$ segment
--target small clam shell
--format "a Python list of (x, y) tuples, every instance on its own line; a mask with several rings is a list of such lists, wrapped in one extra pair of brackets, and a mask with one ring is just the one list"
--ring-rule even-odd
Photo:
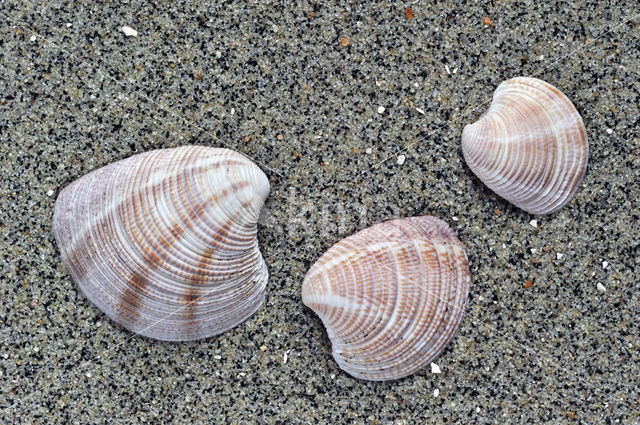
[(468, 166), (486, 185), (499, 195), (520, 208), (532, 214), (548, 214), (557, 211), (570, 201), (579, 187), (586, 170), (588, 159), (588, 144), (585, 128), (581, 117), (569, 99), (555, 87), (541, 80), (523, 77), (508, 80), (500, 84), (494, 93), (491, 106), (476, 123), (465, 126), (462, 136), (462, 151)]
[(427, 365), (439, 355), (453, 336), (460, 323), (466, 306), (470, 280), (467, 258), (462, 245), (448, 225), (437, 218), (425, 216), (387, 221), (368, 228), (342, 240), (330, 248), (308, 271), (302, 287), (302, 299), (323, 321), (332, 344), (333, 356), (341, 368), (356, 378), (380, 381), (405, 377)]
[(91, 172), (65, 188), (56, 201), (53, 227), (62, 258), (73, 278), (86, 296), (112, 319), (134, 332), (157, 339), (174, 341), (199, 339), (222, 333), (247, 319), (263, 302), (268, 273), (256, 239), (258, 215), (269, 192), (268, 179), (260, 169), (246, 157), (232, 150), (193, 146), (153, 151), (133, 156)]

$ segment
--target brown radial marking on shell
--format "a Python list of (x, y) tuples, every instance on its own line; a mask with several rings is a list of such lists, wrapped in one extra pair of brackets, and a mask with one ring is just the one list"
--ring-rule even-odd
[(134, 272), (127, 280), (126, 285), (117, 302), (117, 309), (127, 316), (135, 316), (134, 320), (140, 317), (139, 310), (142, 304), (142, 297), (145, 292), (149, 284), (149, 281), (141, 275)]
[(193, 288), (188, 288), (186, 293), (180, 296), (184, 304), (183, 310), (185, 318), (184, 321), (184, 325), (188, 327), (197, 324), (196, 315), (197, 311), (196, 310), (198, 300), (201, 298), (200, 291)]
[[(232, 183), (232, 190), (234, 194), (236, 194), (241, 190), (248, 186), (249, 186), (249, 182), (243, 181), (241, 182), (236, 182)], [(242, 207), (244, 208), (248, 208), (251, 204), (250, 200), (249, 202), (241, 203)]]

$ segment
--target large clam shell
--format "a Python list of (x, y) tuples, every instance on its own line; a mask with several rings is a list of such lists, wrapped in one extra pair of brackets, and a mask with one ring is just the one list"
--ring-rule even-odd
[(54, 216), (54, 232), (64, 262), (83, 293), (112, 319), (136, 333), (162, 340), (193, 340), (222, 333), (247, 319), (263, 302), (268, 273), (256, 239), (258, 215), (270, 189), (266, 175), (245, 156), (231, 150), (194, 146), (187, 146), (143, 153), (111, 164), (90, 173), (72, 183), (61, 192), (56, 202)]
[(477, 122), (464, 128), (462, 136), (462, 151), (468, 166), (486, 185), (499, 195), (520, 208), (532, 214), (548, 214), (557, 211), (570, 201), (579, 187), (586, 170), (588, 159), (588, 144), (585, 128), (581, 117), (569, 99), (555, 87), (538, 79), (521, 77), (508, 80), (500, 84), (494, 93), (491, 106)]
[(440, 354), (453, 336), (460, 323), (466, 306), (470, 280), (467, 258), (462, 245), (448, 225), (437, 218), (425, 216), (388, 221), (370, 227), (342, 240), (330, 248), (308, 271), (302, 287), (302, 299), (323, 321), (332, 344), (333, 356), (340, 367), (354, 377), (378, 381), (396, 379), (410, 375), (428, 364)]

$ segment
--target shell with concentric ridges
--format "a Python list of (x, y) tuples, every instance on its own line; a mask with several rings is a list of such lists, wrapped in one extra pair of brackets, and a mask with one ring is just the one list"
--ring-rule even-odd
[(262, 304), (268, 273), (256, 239), (258, 215), (269, 192), (269, 183), (263, 172), (245, 156), (231, 150), (194, 146), (145, 152), (108, 165), (84, 176), (65, 188), (57, 198), (54, 215), (54, 233), (64, 262), (83, 293), (112, 319), (134, 332), (157, 339), (174, 341), (199, 339), (222, 333), (247, 319)]
[(579, 187), (586, 171), (588, 159), (588, 144), (585, 128), (581, 117), (569, 99), (555, 87), (538, 79), (522, 77), (508, 80), (500, 84), (496, 90), (490, 107), (477, 122), (464, 128), (462, 136), (462, 149), (465, 160), (472, 171), (493, 191), (518, 207), (532, 214), (548, 214), (557, 211), (570, 201)]
[(341, 368), (356, 378), (380, 381), (400, 378), (412, 374), (431, 362), (442, 352), (460, 324), (467, 301), (470, 279), (466, 255), (462, 245), (448, 225), (437, 218), (425, 216), (392, 220), (375, 225), (342, 240), (330, 248), (309, 270), (304, 280), (302, 291), (303, 302), (318, 314), (325, 326), (332, 344), (333, 356)]

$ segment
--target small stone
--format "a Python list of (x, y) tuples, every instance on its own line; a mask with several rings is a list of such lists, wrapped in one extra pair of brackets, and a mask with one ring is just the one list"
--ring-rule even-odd
[(419, 108), (415, 108), (417, 112), (423, 115), (425, 115), (425, 111), (424, 110)]
[(377, 111), (380, 115), (381, 114), (385, 112), (385, 108), (384, 106), (379, 106), (381, 107), (378, 107)]
[(535, 254), (537, 251), (537, 249), (533, 248), (529, 250), (532, 252), (530, 253)]
[(340, 44), (344, 47), (348, 47), (346, 46), (350, 45), (350, 39), (346, 37), (342, 37), (340, 40)]
[(235, 108), (231, 108), (230, 113), (230, 115), (234, 115), (235, 113)]
[(434, 374), (440, 374), (441, 372), (441, 371), (440, 367), (436, 364), (432, 362), (431, 365), (431, 372)]
[(54, 193), (54, 191), (52, 190), (48, 190), (47, 193), (48, 196), (52, 196)]
[(222, 54), (220, 51), (216, 51), (215, 54), (216, 58), (219, 59), (221, 58)]
[(597, 283), (597, 290), (600, 292), (604, 292), (606, 291), (606, 287), (601, 283)]
[(603, 261), (602, 264), (603, 269), (606, 269), (609, 264), (607, 261)]
[(538, 224), (536, 219), (530, 221), (530, 225), (534, 227), (535, 228), (537, 228)]
[(613, 132), (614, 131), (610, 128), (609, 128), (607, 129), (606, 130), (607, 134), (611, 135)]
[(371, 148), (367, 148), (365, 151), (365, 153), (370, 154), (372, 153), (372, 149)]
[(68, 28), (70, 28), (72, 25), (72, 23), (67, 23), (66, 26)]
[(481, 411), (480, 407), (476, 407), (476, 410), (475, 408), (476, 413), (479, 413)]
[(132, 28), (128, 26), (123, 26), (121, 29), (123, 33), (127, 36), (131, 36), (136, 37), (138, 36), (138, 32)]
[(408, 7), (405, 9), (405, 13), (408, 19), (412, 19), (414, 14), (412, 8)]
[(439, 389), (435, 389), (434, 392), (434, 397), (438, 397), (439, 395)]
[(452, 220), (454, 221), (458, 221), (459, 220), (457, 216), (452, 216)]
[(397, 164), (399, 165), (403, 165), (405, 163), (406, 157), (405, 155), (399, 155), (397, 158)]
[(263, 352), (267, 350), (267, 347), (265, 345), (261, 345), (263, 346), (260, 346), (260, 350), (263, 351)]
[(92, 374), (88, 372), (87, 374), (86, 372), (86, 377), (89, 378), (93, 377), (92, 376)]
[(33, 35), (30, 37), (30, 41), (34, 42), (35, 40), (36, 42), (36, 37), (37, 36)]
[(220, 360), (221, 358), (221, 356), (219, 355), (214, 355), (213, 358), (217, 360)]
[(558, 261), (559, 260), (562, 259), (564, 255), (563, 253), (557, 253), (556, 257)]

